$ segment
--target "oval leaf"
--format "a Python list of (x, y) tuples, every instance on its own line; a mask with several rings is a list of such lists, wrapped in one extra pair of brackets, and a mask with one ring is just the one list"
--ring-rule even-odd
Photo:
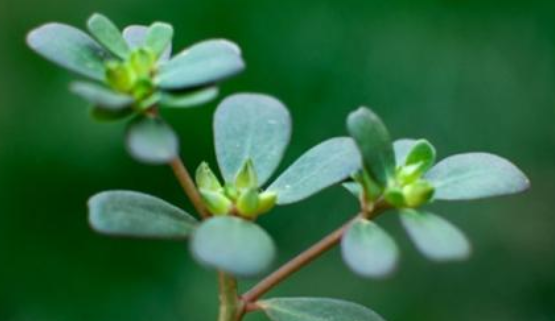
[[(146, 38), (149, 31), (149, 27), (145, 26), (137, 25), (132, 25), (125, 28), (123, 32), (123, 36), (130, 48), (135, 49), (140, 47), (144, 47), (146, 44)], [(159, 61), (166, 61), (170, 58), (172, 50), (172, 46), (171, 41), (161, 55)]]
[(195, 228), (197, 221), (184, 211), (154, 196), (132, 191), (106, 191), (95, 195), (88, 200), (89, 216), (89, 222), (93, 229), (100, 233), (111, 235), (122, 236), (155, 238), (176, 239), (182, 239), (188, 237)]
[(209, 40), (194, 45), (183, 52), (175, 56), (168, 62), (160, 66), (159, 73), (158, 84), (161, 88), (171, 90), (208, 85), (232, 76), (237, 74), (244, 69), (244, 64), (239, 47), (235, 44), (226, 40)]
[(463, 200), (476, 199), (517, 193), (526, 190), (529, 186), (529, 181), (523, 172), (507, 160), (495, 155), (486, 153), (468, 153), (451, 156), (445, 159), (440, 162), (435, 166), (425, 175), (425, 179), (429, 180), (434, 186), (436, 190), (435, 195), (435, 199), (446, 200)]
[(48, 60), (72, 71), (77, 73), (100, 81), (104, 81), (105, 75), (104, 60), (107, 56), (107, 52), (87, 34), (71, 26), (57, 23), (49, 23), (32, 30), (27, 37), (27, 43), (29, 47)]
[(433, 166), (435, 162), (436, 158), (436, 151), (434, 147), (425, 139), (421, 139), (416, 141), (407, 155), (405, 161), (405, 165), (410, 166), (418, 166), (420, 169), (420, 173), (425, 172)]
[(360, 154), (353, 140), (347, 137), (340, 137), (327, 140), (314, 147), (305, 153), (272, 183), (268, 190), (274, 192), (278, 195), (277, 203), (282, 205), (296, 202), (306, 198), (318, 192), (323, 189), (339, 182), (347, 178), (361, 167)]
[(257, 275), (267, 270), (271, 265), (275, 256), (276, 251), (274, 243), (270, 236), (259, 226), (251, 222), (235, 217), (225, 216), (208, 219), (194, 233), (191, 244), (191, 250), (194, 256), (201, 264), (214, 268), (219, 269), (237, 276), (243, 276), (247, 277)]
[(156, 57), (160, 57), (171, 44), (173, 36), (174, 31), (172, 26), (166, 23), (156, 22), (150, 26), (147, 32), (145, 40), (145, 45), (155, 53)]
[(258, 304), (266, 314), (272, 321), (384, 321), (383, 318), (373, 311), (361, 305), (345, 301), (325, 298), (276, 298), (258, 302)]
[(398, 167), (403, 166), (406, 162), (407, 156), (409, 153), (413, 148), (417, 141), (418, 140), (412, 139), (399, 139), (395, 141), (393, 145), (396, 163), (397, 168)]
[(183, 108), (196, 107), (200, 105), (204, 104), (214, 99), (218, 96), (219, 90), (217, 87), (209, 87), (198, 90), (190, 92), (182, 93), (175, 93), (163, 92), (161, 96), (160, 103), (163, 107), (179, 108)]
[(378, 116), (369, 109), (365, 107), (361, 107), (350, 114), (347, 121), (347, 125), (349, 133), (355, 140), (361, 152), (365, 167), (376, 181), (382, 186), (386, 186), (390, 180), (394, 177), (395, 171), (395, 158), (392, 145), (389, 134), (386, 127)]
[(132, 105), (134, 101), (133, 97), (118, 93), (115, 92), (105, 87), (95, 83), (83, 82), (75, 82), (71, 84), (70, 90), (99, 108), (114, 111), (120, 111)]
[(129, 153), (136, 159), (143, 162), (151, 164), (164, 164), (169, 162), (178, 155), (179, 145), (178, 137), (170, 126), (161, 120), (154, 118), (144, 117), (136, 120), (129, 125), (126, 142)]
[(418, 250), (429, 259), (437, 261), (452, 261), (463, 260), (469, 257), (471, 250), (470, 244), (465, 236), (459, 229), (443, 218), (433, 214), (425, 212), (420, 212), (411, 209), (401, 210), (401, 221)]
[(359, 219), (350, 227), (342, 238), (341, 245), (343, 259), (348, 266), (357, 274), (364, 277), (384, 277), (393, 272), (398, 261), (399, 253), (398, 247), (390, 235), (375, 223), (365, 219)]
[(237, 94), (227, 98), (218, 106), (214, 118), (214, 132), (215, 146), (218, 163), (222, 174), (226, 182), (231, 183), (247, 159), (251, 159), (254, 165), (257, 174), (259, 186), (263, 185), (270, 177), (277, 167), (289, 142), (291, 133), (291, 121), (289, 111), (281, 102), (270, 96), (258, 94)]
[(94, 14), (88, 19), (87, 25), (90, 32), (104, 47), (117, 56), (125, 60), (129, 53), (129, 47), (118, 28), (113, 22), (103, 15), (99, 14)]

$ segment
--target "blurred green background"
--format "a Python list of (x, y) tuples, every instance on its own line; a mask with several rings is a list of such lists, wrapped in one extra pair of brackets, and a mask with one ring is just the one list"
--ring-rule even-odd
[[(417, 254), (393, 215), (380, 218), (380, 222), (397, 237), (404, 257), (395, 277), (383, 281), (361, 280), (347, 271), (335, 250), (279, 287), (270, 295), (339, 297), (368, 305), (392, 321), (495, 320), (555, 320), (555, 128), (555, 1), (544, 1), (442, 0), (411, 1), (333, 0), (308, 1), (212, 0), (100, 0), (94, 1), (0, 0), (0, 320), (5, 321), (132, 321), (215, 320), (217, 299), (214, 273), (195, 266), (184, 244), (107, 238), (96, 235), (87, 228), (85, 202), (90, 195), (105, 189), (130, 189), (148, 192), (189, 208), (168, 168), (142, 166), (132, 161), (122, 146), (122, 124), (97, 124), (88, 119), (86, 104), (67, 91), (67, 84), (75, 77), (41, 59), (24, 46), (25, 32), (47, 21), (61, 21), (83, 27), (87, 16), (96, 11), (107, 14), (121, 26), (163, 19), (176, 27), (175, 48), (180, 48), (207, 37), (230, 37), (242, 46), (248, 66), (246, 72), (223, 85), (224, 94), (240, 91), (266, 92), (281, 98), (290, 108), (294, 118), (294, 139), (282, 167), (294, 160), (302, 151), (328, 137), (345, 134), (344, 120), (349, 111), (364, 103), (381, 114), (395, 137), (426, 137), (437, 145), (441, 158), (452, 153), (481, 150), (501, 154), (517, 163), (530, 177), (534, 188), (524, 195), (469, 203), (434, 204), (433, 208), (466, 231), (474, 245), (474, 256), (464, 264), (432, 264)], [(280, 245), (280, 262), (287, 259), (347, 219), (357, 209), (353, 198), (337, 187), (297, 205), (281, 208), (260, 220)], [(205, 158), (214, 164), (210, 123), (216, 102), (202, 108), (164, 114), (182, 136), (182, 155), (192, 168)], [(265, 320), (262, 315), (252, 315), (247, 320)]]

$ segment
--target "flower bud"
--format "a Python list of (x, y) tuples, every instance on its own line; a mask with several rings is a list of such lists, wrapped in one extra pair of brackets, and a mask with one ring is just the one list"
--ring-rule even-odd
[(251, 159), (247, 159), (237, 174), (235, 181), (235, 187), (240, 190), (245, 189), (253, 189), (258, 187), (258, 181), (256, 172), (253, 163)]
[(417, 207), (422, 205), (428, 202), (432, 199), (435, 189), (431, 183), (425, 180), (420, 180), (408, 185), (403, 188), (403, 194), (405, 198), (406, 204), (409, 207)]
[(106, 65), (106, 79), (109, 85), (116, 90), (122, 92), (130, 92), (133, 88), (137, 77), (134, 71), (127, 65), (123, 63), (116, 61), (109, 61)]
[(275, 207), (277, 200), (277, 193), (267, 191), (262, 193), (259, 196), (259, 203), (257, 213), (259, 215), (265, 213), (269, 211)]
[(215, 215), (225, 215), (230, 213), (233, 207), (232, 202), (222, 193), (203, 189), (199, 189), (199, 192), (209, 212)]
[(259, 197), (258, 192), (254, 189), (250, 188), (243, 191), (237, 200), (236, 207), (239, 212), (242, 216), (249, 217), (254, 217), (258, 213), (259, 205)]
[(135, 72), (139, 77), (150, 78), (150, 74), (155, 63), (155, 56), (151, 51), (144, 48), (140, 48), (130, 54), (129, 58), (129, 62), (130, 66)]
[(218, 179), (212, 171), (209, 166), (206, 162), (202, 162), (197, 169), (195, 177), (196, 183), (199, 189), (202, 189), (212, 191), (221, 191), (222, 187)]
[(405, 198), (402, 189), (401, 189), (397, 187), (390, 187), (385, 191), (384, 196), (385, 200), (391, 205), (397, 208), (400, 208), (405, 207)]

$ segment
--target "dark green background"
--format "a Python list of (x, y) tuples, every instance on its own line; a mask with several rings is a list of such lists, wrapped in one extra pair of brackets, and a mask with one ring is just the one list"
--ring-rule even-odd
[[(227, 37), (241, 44), (248, 66), (246, 72), (223, 85), (224, 94), (240, 91), (264, 92), (277, 96), (289, 106), (294, 117), (294, 139), (282, 167), (297, 157), (302, 151), (328, 137), (345, 134), (344, 118), (349, 111), (364, 103), (381, 114), (395, 137), (426, 137), (438, 147), (441, 158), (452, 153), (481, 150), (501, 154), (517, 163), (530, 177), (534, 188), (524, 195), (467, 203), (436, 204), (432, 207), (466, 231), (474, 246), (474, 256), (465, 264), (432, 264), (418, 255), (392, 214), (379, 219), (395, 236), (402, 248), (402, 261), (398, 272), (391, 280), (361, 280), (347, 271), (335, 250), (279, 287), (271, 295), (340, 297), (370, 306), (392, 321), (495, 320), (555, 320), (555, 128), (555, 3), (551, 1), (398, 1), (346, 0), (312, 1), (290, 0), (271, 1), (103, 0), (92, 1), (0, 0), (0, 321), (124, 321), (215, 320), (215, 274), (194, 265), (184, 244), (107, 238), (93, 234), (87, 226), (85, 202), (90, 195), (105, 189), (131, 189), (149, 192), (189, 208), (168, 168), (142, 166), (129, 159), (122, 146), (122, 125), (95, 124), (87, 116), (86, 105), (67, 91), (67, 85), (74, 77), (39, 58), (24, 46), (25, 32), (46, 21), (60, 21), (81, 26), (92, 11), (101, 11), (122, 25), (160, 20), (171, 22), (176, 28), (175, 47), (180, 48), (204, 38)], [(338, 187), (302, 203), (279, 209), (260, 220), (280, 244), (280, 261), (284, 261), (344, 221), (356, 210), (355, 200)], [(206, 159), (213, 163), (210, 122), (216, 102), (200, 109), (166, 112), (167, 118), (182, 136), (182, 154), (191, 167)], [(251, 316), (247, 320), (264, 320), (262, 316)]]

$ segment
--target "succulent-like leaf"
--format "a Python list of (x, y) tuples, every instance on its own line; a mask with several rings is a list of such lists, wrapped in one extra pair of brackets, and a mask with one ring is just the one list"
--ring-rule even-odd
[(126, 108), (114, 110), (112, 109), (108, 109), (100, 107), (94, 107), (91, 109), (90, 116), (95, 120), (101, 122), (111, 122), (120, 121), (128, 118), (135, 114), (133, 108)]
[(373, 311), (361, 305), (341, 300), (322, 298), (276, 298), (260, 301), (258, 304), (268, 317), (273, 321), (384, 321), (383, 318)]
[(179, 147), (179, 141), (177, 136), (171, 127), (160, 119), (147, 117), (141, 117), (131, 123), (128, 128), (126, 143), (129, 152), (136, 160), (151, 164), (164, 164), (169, 162), (178, 155)]
[(422, 139), (416, 141), (414, 145), (409, 152), (406, 157), (405, 165), (410, 166), (418, 166), (419, 170), (418, 169), (419, 173), (423, 173), (429, 169), (434, 165), (436, 157), (436, 152), (434, 147), (426, 140)]
[(162, 89), (173, 90), (208, 85), (230, 77), (236, 75), (244, 69), (245, 65), (242, 59), (239, 47), (235, 44), (226, 40), (209, 40), (194, 45), (174, 57), (159, 68), (158, 84)]
[(361, 167), (360, 154), (353, 140), (347, 137), (341, 137), (337, 138), (333, 138), (323, 142), (306, 152), (288, 168), (269, 186), (267, 190), (274, 192), (278, 195), (277, 200), (278, 204), (288, 204), (296, 202), (306, 198), (318, 192), (323, 189), (339, 182), (347, 178)]
[(171, 44), (174, 32), (173, 27), (169, 24), (160, 22), (156, 22), (151, 25), (148, 30), (146, 36), (145, 41), (145, 45), (154, 53), (156, 57), (160, 57)]
[(91, 16), (87, 22), (87, 26), (91, 34), (107, 49), (112, 53), (120, 58), (125, 59), (130, 53), (129, 47), (116, 25), (109, 19), (105, 16), (97, 13)]
[(370, 173), (372, 177), (382, 186), (386, 186), (390, 180), (394, 177), (395, 171), (395, 158), (392, 145), (389, 134), (386, 127), (378, 116), (372, 111), (364, 106), (349, 114), (347, 125), (349, 133), (355, 140), (361, 152), (365, 167)]
[(342, 238), (341, 245), (343, 259), (353, 272), (364, 277), (385, 277), (394, 271), (399, 257), (399, 251), (397, 245), (390, 235), (375, 223), (365, 219), (359, 219), (353, 223)]
[[(139, 25), (132, 25), (126, 27), (123, 32), (123, 36), (126, 41), (132, 50), (140, 47), (144, 47), (146, 44), (146, 38), (150, 27)], [(159, 61), (168, 61), (171, 55), (172, 49), (172, 44), (170, 43), (165, 50), (161, 55)]]
[(529, 187), (529, 181), (523, 172), (507, 160), (495, 155), (486, 153), (468, 153), (451, 156), (441, 161), (435, 166), (425, 175), (425, 179), (429, 180), (435, 187), (435, 199), (446, 200), (462, 200), (477, 199), (510, 194), (521, 192), (525, 190)]
[(160, 103), (162, 107), (179, 108), (183, 108), (196, 107), (204, 104), (214, 99), (218, 96), (219, 90), (217, 87), (207, 87), (209, 88), (204, 88), (190, 92), (183, 93), (179, 93), (163, 92), (161, 95)]
[(112, 111), (120, 111), (129, 107), (134, 101), (133, 97), (115, 92), (112, 90), (96, 83), (84, 82), (73, 82), (70, 88), (71, 91), (88, 101), (98, 108), (105, 109)]
[(395, 141), (393, 145), (396, 163), (396, 167), (403, 166), (406, 162), (406, 160), (407, 156), (417, 141), (418, 140), (405, 138), (403, 139), (399, 139)]
[(236, 94), (227, 98), (218, 106), (214, 118), (214, 134), (216, 154), (220, 170), (226, 182), (233, 183), (238, 172), (247, 159), (251, 159), (257, 173), (259, 186), (263, 185), (270, 177), (277, 167), (289, 142), (291, 131), (291, 122), (290, 115), (286, 107), (278, 100), (270, 96), (258, 94)]
[(27, 37), (27, 43), (29, 47), (45, 58), (58, 65), (77, 73), (100, 81), (104, 81), (104, 61), (108, 54), (98, 43), (85, 33), (78, 29), (68, 25), (57, 23), (49, 23), (32, 30)]
[(275, 256), (276, 251), (274, 243), (270, 236), (259, 226), (251, 222), (236, 217), (228, 216), (222, 216), (209, 219), (203, 223), (194, 233), (191, 244), (191, 250), (194, 256), (201, 264), (214, 268), (223, 270), (236, 276), (248, 277), (257, 275), (267, 270), (271, 265)]
[(471, 247), (466, 237), (459, 229), (449, 222), (441, 217), (431, 213), (409, 209), (405, 209), (400, 211), (401, 222), (407, 231), (411, 239), (419, 251), (431, 260), (440, 261), (454, 261), (467, 259), (471, 252)]
[(197, 221), (191, 216), (182, 210), (156, 197), (142, 193), (130, 191), (106, 191), (95, 195), (88, 201), (89, 215), (89, 222), (93, 229), (100, 233), (111, 235), (122, 236), (155, 238), (176, 239), (183, 239), (188, 237), (196, 227)]

